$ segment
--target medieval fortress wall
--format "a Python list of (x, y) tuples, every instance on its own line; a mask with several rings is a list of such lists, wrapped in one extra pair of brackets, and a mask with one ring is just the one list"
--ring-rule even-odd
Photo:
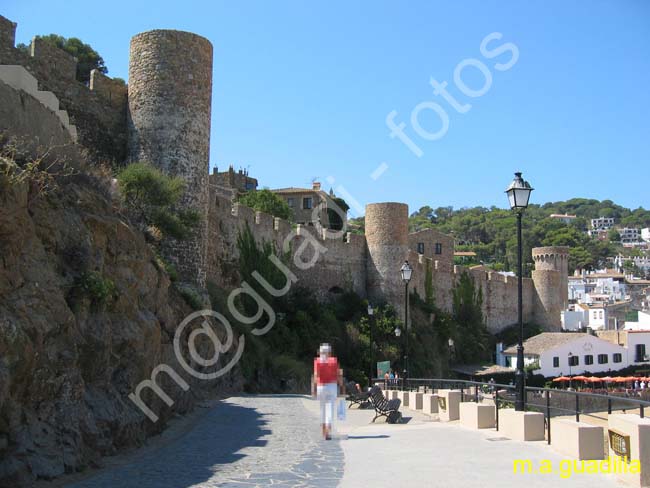
[(90, 155), (96, 160), (121, 161), (125, 160), (127, 135), (126, 128), (127, 89), (124, 83), (114, 80), (94, 70), (88, 87), (75, 79), (77, 61), (66, 52), (52, 47), (34, 38), (27, 52), (15, 48), (15, 33), (17, 25), (0, 15), (0, 65), (22, 67), (38, 81), (37, 90), (41, 92), (51, 92), (54, 98), (50, 99), (52, 104), (57, 100), (61, 110), (66, 112), (71, 125), (75, 126), (77, 142), (89, 151)]
[[(415, 271), (409, 289), (425, 297), (426, 277), (430, 275), (434, 302), (444, 310), (452, 310), (452, 291), (464, 272), (469, 273), (482, 295), (484, 316), (489, 329), (496, 332), (517, 322), (517, 279), (482, 269), (467, 269), (453, 264), (453, 240), (432, 229), (408, 234), (408, 205), (393, 202), (371, 204), (366, 207), (366, 235), (343, 233), (333, 237), (331, 231), (292, 223), (235, 203), (218, 188), (210, 185), (208, 176), (212, 85), (212, 45), (208, 40), (192, 33), (169, 30), (155, 30), (135, 35), (131, 42), (128, 87), (94, 71), (88, 87), (75, 80), (76, 61), (68, 55), (35, 40), (29, 54), (14, 48), (16, 24), (0, 16), (0, 65), (22, 66), (38, 80), (38, 89), (50, 91), (56, 96), (78, 133), (77, 143), (98, 157), (121, 163), (125, 161), (148, 161), (168, 174), (181, 177), (188, 183), (180, 207), (199, 211), (201, 224), (191, 239), (181, 242), (167, 241), (164, 250), (167, 258), (176, 264), (181, 279), (201, 287), (210, 281), (227, 288), (239, 286), (237, 239), (248, 226), (258, 243), (270, 242), (281, 252), (288, 236), (292, 236), (288, 260), (300, 286), (311, 288), (322, 300), (345, 290), (352, 290), (375, 304), (389, 302), (402, 315), (405, 293), (399, 270), (407, 258)], [(560, 330), (560, 312), (566, 304), (568, 248), (534, 248), (535, 269), (532, 279), (523, 279), (523, 321), (535, 321), (548, 330)], [(303, 263), (313, 260), (310, 266), (296, 266), (297, 258)]]

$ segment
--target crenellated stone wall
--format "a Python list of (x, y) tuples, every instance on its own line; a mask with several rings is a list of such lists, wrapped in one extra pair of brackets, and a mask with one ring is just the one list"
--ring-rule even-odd
[[(441, 262), (433, 260), (410, 249), (408, 259), (414, 270), (410, 290), (417, 292), (420, 297), (425, 298), (425, 285), (427, 260), (432, 272), (433, 296), (435, 304), (443, 310), (451, 312), (453, 308), (453, 289), (457, 284), (462, 274), (466, 271), (472, 278), (475, 286), (481, 290), (483, 300), (482, 307), (483, 316), (488, 329), (492, 333), (498, 332), (509, 326), (516, 324), (518, 319), (517, 306), (517, 278), (500, 274), (496, 272), (487, 272), (483, 269), (474, 269), (456, 265), (449, 268), (446, 263), (441, 266)], [(534, 288), (533, 281), (529, 278), (524, 278), (522, 282), (523, 300), (523, 322), (530, 322), (533, 318), (534, 296)]]
[[(0, 65), (18, 65), (28, 70), (38, 80), (38, 90), (53, 93), (60, 103), (60, 109), (66, 111), (72, 125), (77, 128), (77, 142), (87, 150), (90, 157), (96, 161), (106, 161), (120, 164), (126, 159), (126, 98), (108, 98), (106, 90), (96, 89), (79, 82), (75, 79), (76, 67), (76, 60), (67, 53), (36, 39), (32, 43), (27, 52), (14, 47), (16, 24), (0, 15)], [(122, 82), (111, 80), (115, 84), (121, 84), (125, 92), (126, 86)]]
[[(333, 294), (352, 289), (361, 296), (366, 296), (366, 240), (364, 236), (347, 233), (338, 238), (331, 238), (321, 230), (320, 236), (316, 227), (299, 225), (294, 229), (289, 221), (273, 217), (268, 214), (256, 211), (220, 195), (214, 189), (210, 195), (210, 207), (208, 217), (209, 228), (208, 239), (207, 279), (227, 288), (232, 288), (241, 285), (238, 270), (239, 251), (237, 245), (237, 238), (248, 226), (259, 245), (266, 241), (272, 243), (278, 252), (282, 252), (286, 240), (290, 240), (290, 248), (288, 264), (298, 278), (297, 286), (302, 286), (314, 291), (319, 298), (324, 300)], [(304, 263), (310, 261), (317, 251), (315, 266), (303, 270), (295, 265), (294, 260), (297, 254)], [(318, 242), (318, 251), (314, 247), (311, 242)]]

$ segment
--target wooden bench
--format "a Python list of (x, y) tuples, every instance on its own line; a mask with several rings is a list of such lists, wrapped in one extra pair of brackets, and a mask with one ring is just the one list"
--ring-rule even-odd
[(389, 423), (399, 423), (403, 415), (399, 411), (401, 403), (400, 399), (387, 400), (383, 395), (380, 388), (377, 386), (373, 386), (370, 391), (370, 399), (375, 410), (376, 414), (372, 421), (373, 422), (380, 417), (386, 417), (386, 421)]
[(348, 393), (346, 399), (351, 404), (347, 407), (350, 408), (354, 405), (359, 405), (359, 408), (364, 408), (364, 405), (369, 401), (370, 397), (370, 391), (363, 392), (358, 390), (355, 381), (351, 381), (347, 383), (346, 388)]

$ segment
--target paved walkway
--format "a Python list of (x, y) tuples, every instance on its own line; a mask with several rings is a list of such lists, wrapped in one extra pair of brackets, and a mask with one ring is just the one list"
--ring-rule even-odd
[[(290, 487), (446, 487), (546, 487), (565, 486), (591, 488), (623, 487), (612, 475), (594, 474), (576, 474), (563, 479), (559, 472), (561, 458), (543, 442), (524, 443), (505, 439), (493, 430), (477, 431), (464, 428), (454, 423), (446, 424), (433, 421), (424, 415), (406, 410), (407, 424), (388, 425), (381, 421), (372, 425), (373, 411), (348, 409), (348, 420), (339, 424), (335, 440), (326, 442), (320, 439), (317, 403), (306, 397), (287, 395), (234, 397), (223, 401), (213, 408), (185, 435), (165, 446), (137, 457), (132, 463), (108, 469), (95, 476), (67, 486), (71, 488), (184, 488), (285, 486)], [(543, 459), (550, 459), (557, 472), (552, 474), (513, 474), (513, 459), (530, 459), (535, 467)]]

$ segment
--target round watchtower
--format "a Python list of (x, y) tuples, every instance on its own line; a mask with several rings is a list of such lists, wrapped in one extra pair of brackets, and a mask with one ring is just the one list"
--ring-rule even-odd
[(404, 285), (401, 279), (400, 269), (408, 254), (408, 205), (401, 203), (391, 203), (370, 204), (366, 206), (365, 221), (365, 232), (368, 249), (367, 272), (367, 290), (369, 301), (376, 303), (384, 301), (394, 306), (400, 315), (403, 311), (404, 297)]
[(169, 175), (182, 177), (187, 185), (179, 205), (183, 209), (198, 211), (202, 217), (199, 227), (191, 238), (182, 241), (166, 240), (163, 247), (166, 257), (175, 263), (183, 280), (204, 286), (207, 245), (208, 177), (212, 79), (212, 45), (208, 40), (193, 33), (171, 30), (154, 30), (138, 34), (131, 39), (128, 88), (129, 156), (130, 161), (149, 162)]
[(535, 288), (534, 321), (549, 331), (559, 331), (561, 327), (561, 312), (568, 307), (568, 264), (569, 248), (564, 246), (553, 246), (551, 247), (532, 248), (532, 255), (535, 266), (532, 276)]

